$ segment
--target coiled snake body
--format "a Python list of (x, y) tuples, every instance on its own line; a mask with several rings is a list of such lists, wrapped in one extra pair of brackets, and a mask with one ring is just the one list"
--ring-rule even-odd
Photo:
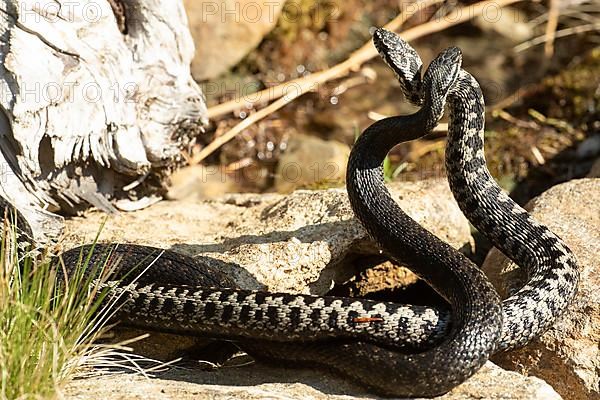
[[(124, 280), (106, 283), (124, 301), (117, 316), (127, 324), (148, 329), (201, 335), (236, 340), (243, 349), (260, 358), (278, 361), (317, 364), (333, 369), (353, 378), (380, 394), (392, 396), (433, 396), (447, 392), (477, 371), (494, 351), (522, 345), (548, 328), (573, 298), (578, 280), (577, 265), (569, 249), (547, 228), (537, 223), (500, 190), (487, 170), (483, 153), (484, 107), (480, 89), (475, 79), (461, 68), (461, 53), (456, 47), (448, 49), (438, 55), (421, 78), (421, 61), (415, 51), (393, 33), (378, 28), (374, 34), (374, 42), (385, 61), (397, 75), (408, 100), (422, 107), (416, 114), (388, 118), (374, 123), (359, 138), (351, 153), (347, 176), (348, 194), (355, 214), (378, 244), (397, 261), (410, 267), (448, 301), (450, 310), (350, 298), (312, 296), (239, 290), (231, 280), (198, 260), (171, 252), (137, 245), (96, 245), (89, 263), (103, 262), (109, 249), (112, 256), (122, 257), (116, 276)], [(442, 116), (446, 102), (450, 108), (450, 128), (446, 163), (452, 190), (460, 206), (472, 223), (500, 249), (527, 271), (528, 284), (501, 303), (495, 291), (476, 266), (460, 253), (425, 230), (400, 210), (385, 188), (381, 165), (388, 151), (398, 143), (420, 137), (432, 130)], [(87, 247), (66, 251), (62, 256), (68, 272), (77, 266), (80, 257), (87, 257)], [(127, 274), (130, 268), (152, 264), (137, 281)]]

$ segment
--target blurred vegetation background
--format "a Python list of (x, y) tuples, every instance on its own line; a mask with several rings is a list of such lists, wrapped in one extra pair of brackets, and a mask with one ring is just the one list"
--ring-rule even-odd
[[(400, 33), (425, 24), (443, 21), (454, 12), (470, 13), (480, 3), (472, 1), (325, 0), (237, 1), (218, 2), (186, 0), (186, 6), (197, 48), (197, 55), (192, 68), (195, 79), (200, 81), (210, 107), (229, 102), (235, 104), (231, 112), (212, 112), (211, 127), (201, 138), (190, 159), (192, 166), (176, 173), (171, 197), (198, 196), (202, 198), (233, 191), (263, 192), (268, 191), (288, 192), (297, 188), (314, 188), (342, 185), (347, 155), (355, 137), (377, 118), (415, 111), (404, 100), (392, 72), (376, 57), (338, 78), (314, 84), (311, 91), (236, 133), (231, 140), (207, 154), (205, 147), (254, 114), (276, 98), (275, 91), (257, 96), (251, 94), (304, 77), (309, 81), (314, 73), (327, 70), (351, 57), (353, 51), (370, 42), (370, 28), (384, 25), (405, 12)], [(458, 45), (464, 53), (463, 66), (478, 79), (483, 88), (487, 106), (486, 153), (492, 174), (521, 204), (552, 185), (588, 174), (600, 152), (600, 2), (576, 0), (513, 2), (488, 2), (467, 21), (411, 40), (426, 64), (444, 47)], [(445, 131), (441, 130), (420, 140), (399, 145), (390, 155), (386, 170), (389, 179), (416, 180), (444, 176)], [(292, 92), (299, 88), (290, 82), (288, 90)]]

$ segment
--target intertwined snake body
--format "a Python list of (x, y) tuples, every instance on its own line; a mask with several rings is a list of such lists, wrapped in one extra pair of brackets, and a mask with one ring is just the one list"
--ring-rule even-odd
[[(518, 205), (497, 185), (486, 166), (484, 151), (484, 101), (478, 82), (467, 72), (462, 70), (448, 97), (450, 117), (446, 163), (447, 173), (451, 189), (460, 207), (471, 223), (499, 249), (525, 271), (528, 281), (519, 291), (503, 301), (503, 329), (499, 349), (508, 349), (521, 346), (548, 328), (575, 296), (579, 275), (576, 259), (565, 243), (546, 227), (540, 224)], [(420, 81), (421, 60), (411, 47), (395, 34), (379, 28), (375, 34), (374, 42), (384, 60), (396, 74), (407, 99), (412, 103), (418, 105), (422, 104), (422, 91)]]
[[(566, 307), (575, 294), (578, 277), (576, 262), (568, 248), (547, 228), (535, 222), (498, 187), (486, 169), (483, 148), (484, 107), (480, 89), (473, 77), (461, 69), (461, 53), (456, 47), (448, 49), (438, 55), (421, 78), (421, 62), (415, 51), (394, 34), (378, 28), (374, 34), (374, 42), (383, 58), (397, 74), (407, 98), (423, 107), (414, 115), (393, 117), (376, 122), (361, 135), (350, 154), (347, 177), (348, 194), (355, 214), (378, 244), (397, 261), (410, 267), (448, 301), (450, 310), (350, 298), (285, 294), (241, 290), (227, 277), (198, 260), (171, 252), (137, 245), (97, 245), (91, 255), (91, 263), (104, 262), (108, 248), (113, 256), (123, 257), (117, 268), (117, 277), (123, 277), (132, 267), (153, 264), (135, 282), (130, 274), (120, 281), (106, 283), (123, 301), (118, 316), (127, 324), (148, 329), (201, 335), (236, 340), (244, 350), (263, 359), (325, 366), (351, 377), (380, 394), (395, 396), (434, 396), (450, 390), (477, 371), (494, 351), (521, 345), (543, 332)], [(451, 187), (460, 206), (475, 226), (528, 273), (526, 286), (501, 303), (495, 291), (477, 267), (460, 253), (425, 230), (400, 210), (385, 188), (381, 167), (384, 157), (398, 143), (420, 137), (432, 130), (442, 115), (447, 102), (451, 112), (447, 166)], [(64, 253), (62, 257), (68, 272), (77, 267), (79, 258), (87, 255), (87, 248), (77, 248)]]

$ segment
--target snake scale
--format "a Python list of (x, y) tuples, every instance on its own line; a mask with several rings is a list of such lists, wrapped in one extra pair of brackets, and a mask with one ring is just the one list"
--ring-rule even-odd
[[(80, 265), (81, 259), (89, 256), (89, 265), (105, 262), (107, 257), (118, 258), (114, 280), (104, 283), (121, 300), (117, 318), (125, 324), (146, 329), (236, 340), (240, 347), (258, 358), (282, 363), (318, 365), (338, 372), (382, 395), (400, 397), (433, 396), (445, 393), (475, 373), (494, 352), (521, 346), (547, 329), (575, 296), (579, 272), (575, 258), (563, 242), (547, 228), (534, 220), (499, 188), (487, 170), (483, 149), (484, 101), (477, 81), (461, 68), (461, 51), (454, 47), (445, 50), (433, 60), (422, 76), (422, 61), (415, 51), (396, 34), (377, 28), (373, 36), (374, 43), (382, 58), (396, 74), (406, 98), (421, 109), (412, 115), (391, 117), (376, 122), (364, 131), (352, 148), (347, 173), (348, 194), (354, 213), (379, 246), (396, 261), (410, 268), (437, 291), (449, 304), (449, 310), (353, 298), (273, 293), (238, 289), (231, 279), (197, 259), (172, 252), (133, 244), (84, 246), (67, 251), (60, 256), (68, 274)], [(385, 156), (398, 143), (419, 138), (432, 130), (442, 116), (446, 105), (451, 109), (446, 163), (451, 189), (462, 210), (475, 227), (526, 272), (527, 283), (503, 302), (476, 265), (459, 252), (431, 234), (406, 215), (393, 200), (384, 184), (382, 166)]]

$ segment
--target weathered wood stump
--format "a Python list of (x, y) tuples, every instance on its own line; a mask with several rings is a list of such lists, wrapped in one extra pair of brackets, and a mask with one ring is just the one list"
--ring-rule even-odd
[(107, 211), (141, 208), (159, 198), (164, 190), (165, 177), (181, 160), (181, 151), (190, 146), (207, 121), (205, 103), (200, 89), (191, 77), (189, 66), (194, 53), (194, 47), (181, 1), (139, 0), (83, 0), (76, 2), (57, 0), (3, 0), (0, 15), (0, 56), (1, 114), (0, 158), (2, 178), (0, 193), (22, 211), (32, 225), (36, 237), (56, 234), (62, 226), (62, 220), (53, 213), (57, 211), (72, 212), (91, 204)]

